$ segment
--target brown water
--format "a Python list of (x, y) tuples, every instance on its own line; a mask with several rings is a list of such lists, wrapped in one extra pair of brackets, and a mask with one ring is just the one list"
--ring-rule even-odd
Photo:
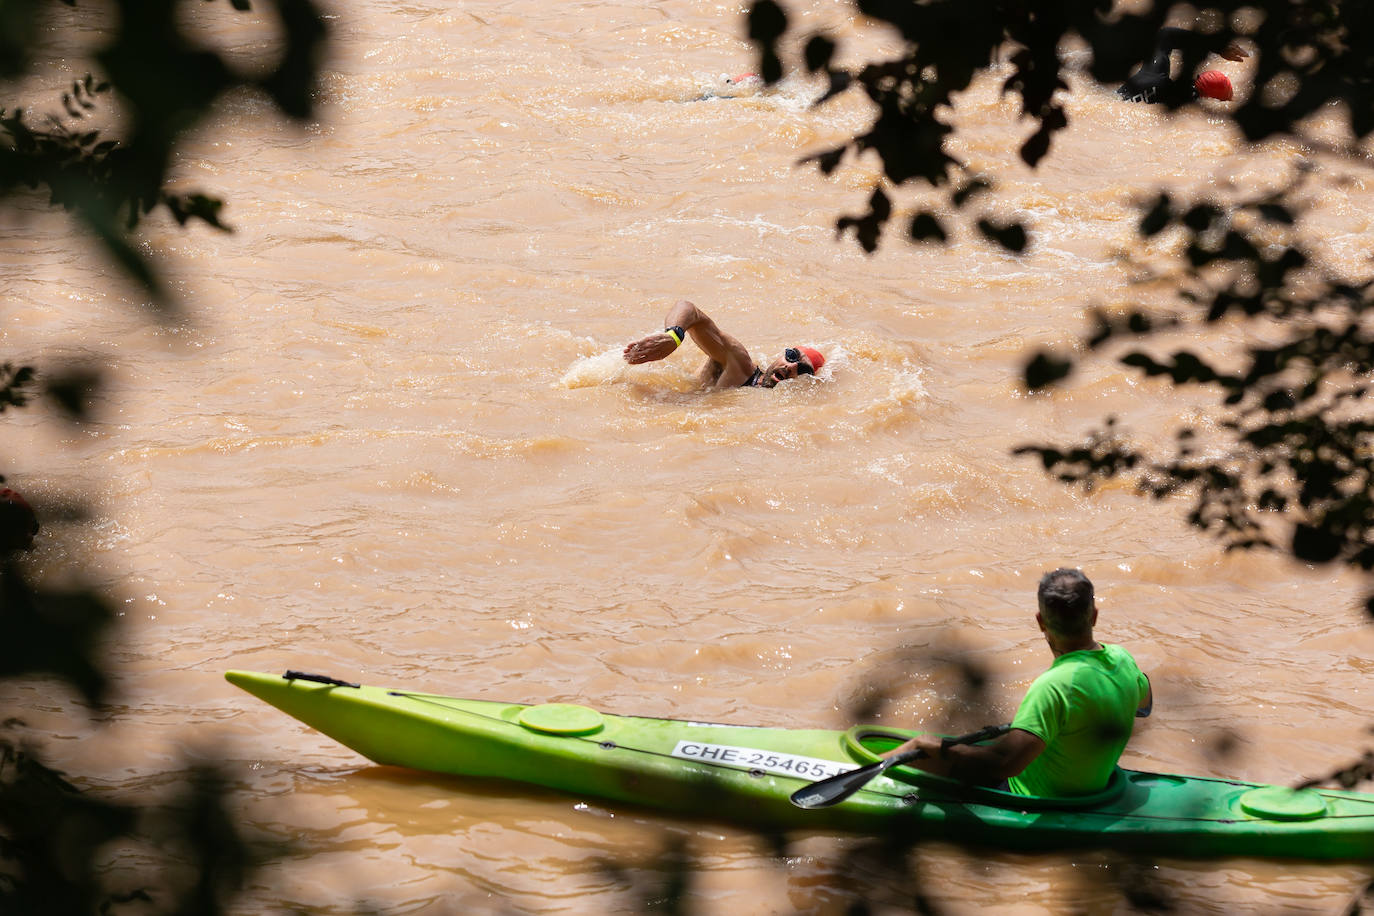
[[(736, 5), (716, 3), (365, 2), (338, 9), (321, 124), (297, 133), (251, 97), (231, 101), (185, 155), (185, 184), (227, 196), (234, 236), (151, 224), (192, 317), (160, 328), (54, 213), (4, 216), (3, 352), (110, 360), (116, 378), (101, 423), (77, 435), (28, 412), (5, 417), (6, 475), (39, 499), (80, 486), (103, 511), (74, 536), (123, 604), (120, 717), (95, 735), (46, 684), (4, 688), (37, 728), (56, 731), (55, 760), (101, 789), (157, 790), (188, 742), (243, 769), (239, 810), (256, 829), (303, 843), (301, 854), (257, 877), (243, 911), (349, 912), (357, 900), (387, 912), (632, 913), (632, 896), (596, 864), (618, 859), (641, 881), (664, 835), (684, 838), (703, 863), (702, 913), (768, 913), (842, 906), (830, 876), (855, 838), (806, 837), (781, 861), (743, 831), (560, 794), (380, 769), (225, 684), (223, 669), (300, 670), (494, 700), (582, 702), (607, 711), (783, 726), (842, 726), (876, 674), (896, 683), (883, 722), (971, 726), (1004, 719), (1049, 657), (1031, 620), (1034, 584), (1047, 567), (1080, 564), (1099, 585), (1102, 638), (1128, 645), (1155, 680), (1157, 714), (1136, 733), (1128, 765), (1290, 783), (1355, 757), (1366, 741), (1374, 633), (1355, 610), (1359, 582), (1262, 556), (1227, 556), (1182, 523), (1183, 504), (1140, 502), (1119, 486), (1087, 496), (1062, 488), (1009, 450), (1031, 440), (1073, 441), (1108, 413), (1161, 440), (1173, 421), (1206, 422), (1203, 405), (1101, 364), (1067, 390), (1029, 399), (1016, 383), (1028, 347), (1069, 341), (1085, 327), (1084, 307), (1161, 296), (1115, 256), (1134, 236), (1133, 197), (1161, 187), (1276, 186), (1309, 151), (1282, 144), (1252, 153), (1205, 107), (1173, 119), (1076, 79), (1068, 130), (1036, 173), (1013, 161), (1024, 126), (994, 74), (961, 101), (959, 156), (1000, 179), (996, 213), (1032, 223), (1033, 253), (1017, 260), (970, 238), (948, 248), (889, 245), (873, 258), (834, 238), (834, 217), (861, 210), (878, 171), (863, 160), (829, 180), (794, 162), (866, 123), (859, 99), (810, 111), (817, 87), (792, 77), (773, 93), (698, 100), (753, 64)], [(996, 856), (936, 844), (919, 858), (925, 890), (956, 913), (1124, 909), (1099, 856)], [(813, 342), (830, 357), (822, 377), (763, 391), (693, 392), (696, 353), (633, 369), (618, 354), (685, 296), (766, 359), (791, 343)], [(1149, 874), (1188, 911), (1338, 911), (1359, 884), (1354, 866), (1163, 861)], [(1366, 265), (1371, 193), (1324, 164), (1311, 191), (1330, 263), (1354, 272)], [(950, 665), (898, 665), (902, 653), (966, 652), (993, 674), (993, 697), (981, 708), (951, 702), (959, 682)], [(214, 4), (215, 41), (260, 55), (262, 31)], [(812, 0), (797, 15), (881, 47), (887, 40)], [(34, 562), (55, 570), (74, 558), (49, 539)], [(1230, 729), (1242, 740), (1226, 758), (1207, 751)]]

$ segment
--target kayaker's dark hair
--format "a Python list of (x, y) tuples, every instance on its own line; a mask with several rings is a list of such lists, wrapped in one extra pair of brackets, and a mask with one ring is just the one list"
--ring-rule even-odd
[(1044, 575), (1040, 582), (1037, 595), (1039, 609), (1046, 628), (1059, 636), (1075, 636), (1084, 634), (1091, 628), (1092, 614), (1094, 606), (1094, 592), (1092, 583), (1079, 569), (1059, 568)]

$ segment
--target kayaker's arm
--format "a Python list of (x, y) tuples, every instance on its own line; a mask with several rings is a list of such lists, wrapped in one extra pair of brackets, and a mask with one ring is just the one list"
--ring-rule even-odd
[(988, 744), (943, 746), (939, 735), (919, 735), (884, 755), (886, 757), (906, 750), (919, 749), (925, 752), (925, 757), (915, 761), (911, 765), (935, 774), (952, 778), (975, 785), (994, 785), (1019, 774), (1045, 749), (1045, 742), (1029, 732), (1013, 728), (997, 740)]
[(1147, 675), (1145, 675), (1147, 687), (1146, 694), (1140, 705), (1135, 712), (1136, 718), (1143, 718), (1147, 717), (1151, 714), (1153, 703), (1153, 691)]

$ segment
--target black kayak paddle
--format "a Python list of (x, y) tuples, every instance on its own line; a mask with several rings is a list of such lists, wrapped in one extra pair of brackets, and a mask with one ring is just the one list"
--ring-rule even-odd
[[(798, 807), (812, 809), (829, 807), (844, 800), (891, 767), (904, 764), (926, 755), (920, 749), (903, 752), (862, 767), (834, 775), (807, 785), (790, 795), (791, 802)], [(1010, 724), (983, 727), (977, 731), (961, 736), (943, 738), (941, 747), (946, 748), (954, 745), (975, 743), (1000, 736), (1010, 730)]]

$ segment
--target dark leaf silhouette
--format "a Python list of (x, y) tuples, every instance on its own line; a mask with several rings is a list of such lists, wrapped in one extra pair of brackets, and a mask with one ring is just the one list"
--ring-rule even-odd
[(870, 210), (868, 214), (857, 217), (843, 217), (836, 222), (837, 235), (849, 229), (853, 229), (865, 251), (871, 253), (876, 249), (882, 228), (891, 215), (891, 205), (889, 199), (880, 188), (873, 192), (869, 202)]
[(45, 381), (44, 389), (49, 398), (56, 404), (67, 418), (76, 422), (84, 422), (90, 419), (93, 404), (102, 385), (102, 374), (98, 369), (87, 366), (72, 366), (58, 371)]
[(1166, 194), (1161, 193), (1142, 219), (1139, 225), (1139, 232), (1142, 237), (1150, 237), (1156, 235), (1168, 226), (1173, 218), (1170, 197)]
[(1023, 161), (1033, 169), (1049, 151), (1051, 140), (1055, 132), (1067, 126), (1067, 118), (1060, 107), (1050, 107), (1041, 119), (1041, 127), (1021, 146), (1020, 155)]
[(1068, 376), (1072, 370), (1072, 362), (1057, 357), (1051, 353), (1043, 351), (1034, 355), (1027, 364), (1024, 373), (1024, 380), (1027, 387), (1032, 390), (1037, 390), (1058, 382)]
[(836, 47), (834, 42), (823, 36), (818, 35), (812, 37), (807, 43), (805, 49), (805, 60), (808, 71), (814, 72), (827, 69), (833, 57)]
[(1025, 250), (1028, 243), (1028, 238), (1024, 227), (1018, 223), (1000, 225), (988, 219), (980, 219), (977, 223), (977, 228), (984, 237), (998, 244), (1009, 252), (1020, 253)]
[(787, 17), (780, 5), (772, 0), (757, 0), (750, 9), (748, 15), (748, 37), (761, 48), (760, 71), (763, 78), (769, 84), (775, 83), (782, 78), (783, 72), (782, 64), (776, 49), (776, 44), (787, 28)]
[[(310, 117), (314, 104), (324, 21), (310, 0), (284, 0), (274, 5), (280, 53), (267, 69), (201, 49), (181, 34), (193, 12), (165, 2), (89, 5), (81, 29), (99, 33), (96, 58), (61, 60), (62, 70), (85, 63), (104, 75), (86, 74), (52, 97), (50, 106), (0, 104), (0, 201), (35, 191), (68, 214), (152, 300), (153, 317), (169, 317), (177, 310), (167, 284), (136, 232), (143, 219), (160, 208), (181, 224), (196, 220), (225, 232), (221, 199), (201, 191), (169, 191), (165, 183), (179, 147), (223, 94), (247, 89), (265, 92), (287, 117)], [(43, 762), (40, 742), (0, 741), (0, 913), (228, 913), (257, 865), (281, 851), (246, 843), (226, 804), (229, 778), (218, 770), (193, 765), (186, 773), (164, 773), (167, 784), (185, 786), (184, 796), (154, 804), (92, 796)], [(4, 540), (0, 570), (0, 678), (40, 678), (59, 696), (64, 687), (103, 717), (115, 709), (108, 667), (118, 631), (115, 599), (80, 582), (89, 578), (75, 561), (45, 578), (33, 578), (31, 562), (10, 555), (27, 547), (28, 536)], [(0, 368), (0, 409), (30, 407), (39, 391), (68, 421), (89, 422), (104, 373), (98, 364), (35, 368), (7, 363)], [(0, 5), (0, 77), (22, 79), (51, 65), (37, 57), (60, 24), (47, 0), (13, 0)], [(78, 501), (58, 494), (32, 504), (43, 520), (38, 536), (51, 558), (80, 555), (63, 540), (63, 523), (86, 517)], [(130, 846), (151, 851), (133, 858), (132, 885), (112, 886), (110, 852)], [(123, 115), (117, 129), (87, 127), (117, 86)], [(248, 0), (230, 0), (235, 9), (249, 10)], [(11, 716), (7, 728), (21, 727)]]
[(992, 190), (992, 183), (983, 177), (977, 177), (969, 180), (954, 191), (950, 198), (955, 207), (962, 207), (979, 194)]
[(913, 241), (947, 243), (948, 235), (936, 217), (927, 211), (915, 215), (911, 221), (909, 234)]
[(9, 363), (0, 364), (0, 413), (4, 413), (7, 407), (23, 407), (28, 401), (28, 390), (34, 381), (35, 373), (32, 367), (22, 366), (16, 367)]
[(108, 600), (89, 590), (58, 590), (32, 586), (11, 560), (0, 560), (0, 624), (6, 636), (0, 644), (0, 677), (50, 675), (64, 680), (92, 706), (101, 707), (107, 699), (108, 681), (103, 662), (106, 636), (117, 615)]
[(1341, 550), (1341, 540), (1334, 532), (1306, 524), (1300, 524), (1295, 526), (1292, 542), (1292, 553), (1299, 559), (1316, 563), (1326, 563), (1336, 558)]

